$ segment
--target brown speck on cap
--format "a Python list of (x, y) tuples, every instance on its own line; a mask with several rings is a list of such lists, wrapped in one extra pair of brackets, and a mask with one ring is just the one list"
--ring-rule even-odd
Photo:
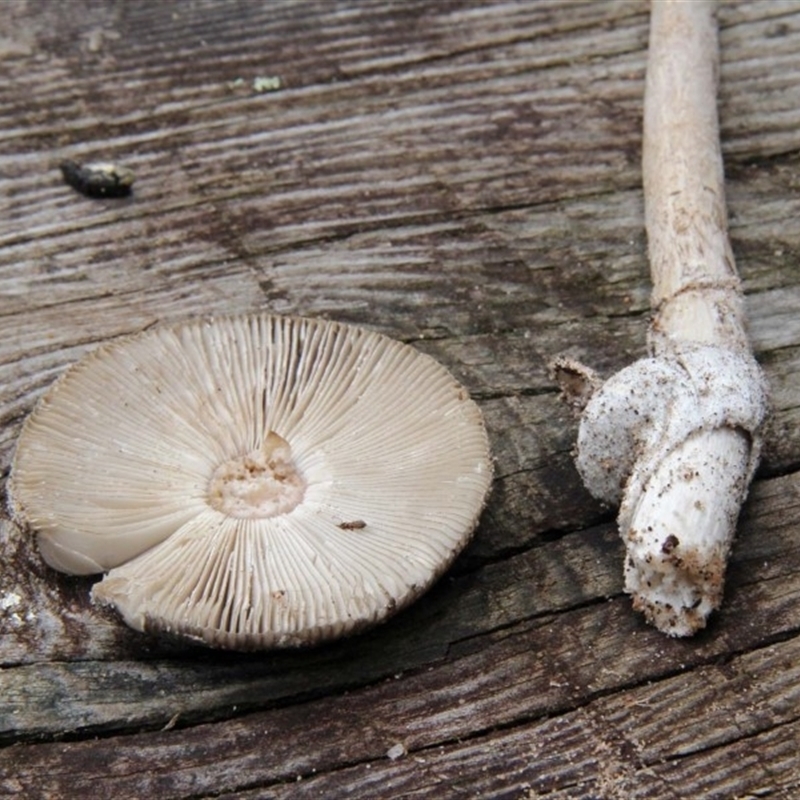
[(361, 530), (366, 528), (366, 522), (363, 520), (354, 520), (352, 521), (345, 521), (338, 524), (338, 527), (343, 530)]

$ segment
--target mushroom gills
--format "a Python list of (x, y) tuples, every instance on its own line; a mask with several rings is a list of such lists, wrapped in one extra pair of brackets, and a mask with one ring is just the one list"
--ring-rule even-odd
[(12, 470), (10, 494), (16, 521), (37, 532), (42, 555), (56, 569), (73, 573), (108, 572), (91, 593), (96, 602), (113, 606), (133, 628), (175, 635), (217, 647), (248, 649), (310, 644), (364, 629), (407, 605), (434, 583), (468, 541), (487, 497), (493, 475), (488, 439), (479, 408), (442, 365), (411, 347), (371, 331), (332, 322), (258, 314), (190, 322), (153, 329), (103, 345), (72, 367), (51, 387), (23, 426)]

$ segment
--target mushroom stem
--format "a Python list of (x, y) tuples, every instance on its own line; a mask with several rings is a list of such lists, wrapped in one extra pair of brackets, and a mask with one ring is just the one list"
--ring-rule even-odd
[(716, 104), (719, 54), (713, 1), (653, 0), (644, 107), (643, 172), (646, 224), (653, 285), (652, 304), (656, 314), (651, 333), (656, 351), (661, 336), (676, 342), (699, 342), (747, 347), (740, 288), (728, 235), (723, 169)]
[(767, 406), (766, 382), (748, 347), (741, 290), (727, 233), (723, 172), (716, 107), (718, 48), (713, 3), (702, 0), (653, 0), (645, 102), (643, 164), (646, 221), (653, 286), (653, 316), (647, 341), (652, 355), (627, 367), (597, 388), (597, 377), (582, 365), (563, 359), (555, 361), (554, 372), (569, 400), (583, 408), (576, 461), (586, 486), (597, 497), (620, 506), (618, 525), (626, 546), (625, 589), (650, 622), (669, 635), (688, 636), (705, 626), (708, 615), (721, 604), (725, 569), (740, 509), (758, 461)]

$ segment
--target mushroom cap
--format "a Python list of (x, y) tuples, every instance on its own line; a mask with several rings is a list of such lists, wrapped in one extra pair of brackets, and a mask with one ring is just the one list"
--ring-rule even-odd
[(114, 606), (132, 628), (182, 636), (211, 646), (246, 649), (309, 644), (357, 631), (402, 608), (427, 589), (466, 544), (484, 505), (493, 474), (488, 441), (479, 408), (442, 365), (411, 347), (371, 331), (332, 322), (260, 314), (183, 323), (116, 340), (87, 355), (57, 380), (26, 421), (19, 439), (10, 482), (11, 508), (17, 520), (36, 531), (43, 559), (58, 570), (75, 574), (108, 573), (92, 590), (94, 601)]

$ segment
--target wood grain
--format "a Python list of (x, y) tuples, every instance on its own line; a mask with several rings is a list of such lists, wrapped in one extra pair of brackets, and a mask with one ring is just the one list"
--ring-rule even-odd
[[(571, 463), (576, 424), (547, 375), (547, 359), (564, 352), (609, 373), (644, 353), (650, 294), (640, 186), (641, 113), (648, 15), (645, 1), (575, 2), (556, 0), (345, 2), (150, 2), (7, 0), (0, 16), (0, 396), (0, 490), (3, 494), (22, 420), (57, 375), (101, 340), (181, 318), (265, 309), (358, 323), (410, 342), (448, 366), (483, 408), (497, 463), (492, 496), (472, 543), (443, 580), (415, 605), (372, 633), (312, 650), (254, 655), (211, 652), (134, 633), (87, 601), (91, 580), (57, 575), (42, 564), (31, 537), (0, 513), (0, 796), (57, 798), (334, 797), (663, 798), (796, 797), (800, 791), (800, 539), (800, 224), (800, 1), (722, 2), (720, 110), (732, 243), (744, 284), (752, 340), (770, 382), (774, 409), (766, 454), (741, 520), (723, 608), (707, 631), (690, 641), (669, 640), (644, 625), (622, 593), (622, 549), (609, 511), (587, 496)], [(87, 200), (63, 185), (56, 165), (64, 159), (118, 161), (136, 172), (134, 194), (126, 200)], [(256, 77), (279, 77), (278, 91), (255, 91)]]

